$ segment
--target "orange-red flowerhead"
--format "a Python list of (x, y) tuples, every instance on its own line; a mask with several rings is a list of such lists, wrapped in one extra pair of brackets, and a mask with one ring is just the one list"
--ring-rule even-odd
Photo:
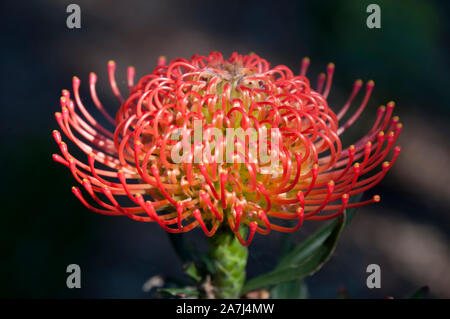
[[(326, 220), (342, 214), (345, 209), (379, 201), (379, 195), (360, 203), (349, 203), (350, 198), (374, 186), (381, 181), (399, 155), (400, 147), (394, 145), (402, 128), (397, 116), (391, 118), (394, 106), (393, 101), (379, 108), (373, 124), (366, 135), (348, 147), (342, 147), (340, 137), (358, 118), (368, 103), (374, 84), (372, 80), (366, 83), (361, 104), (346, 116), (363, 84), (361, 80), (356, 81), (346, 103), (336, 114), (329, 106), (327, 100), (331, 87), (334, 70), (334, 64), (327, 65), (327, 72), (319, 75), (316, 88), (312, 88), (306, 74), (310, 59), (304, 58), (298, 76), (284, 65), (271, 68), (269, 63), (255, 54), (245, 55), (234, 54), (226, 61), (220, 53), (214, 52), (207, 57), (195, 55), (190, 60), (176, 59), (167, 64), (162, 56), (152, 73), (144, 76), (134, 85), (135, 69), (129, 66), (127, 75), (128, 93), (124, 99), (115, 80), (115, 62), (108, 62), (109, 83), (120, 104), (115, 115), (111, 115), (99, 100), (96, 90), (97, 75), (90, 73), (89, 86), (93, 104), (104, 118), (95, 119), (84, 105), (79, 93), (80, 79), (73, 77), (73, 93), (63, 89), (61, 100), (62, 111), (55, 114), (57, 122), (66, 136), (87, 155), (87, 161), (73, 157), (58, 131), (52, 132), (63, 156), (54, 154), (53, 159), (69, 168), (77, 181), (93, 199), (88, 201), (77, 186), (72, 189), (76, 197), (91, 210), (105, 215), (124, 215), (139, 221), (156, 222), (169, 233), (181, 233), (200, 226), (207, 236), (213, 236), (221, 224), (227, 224), (243, 245), (248, 245), (256, 233), (267, 234), (272, 230), (287, 232), (296, 231), (305, 220)], [(248, 238), (243, 239), (239, 230), (243, 226), (249, 227)], [(392, 161), (384, 161), (392, 150)]]

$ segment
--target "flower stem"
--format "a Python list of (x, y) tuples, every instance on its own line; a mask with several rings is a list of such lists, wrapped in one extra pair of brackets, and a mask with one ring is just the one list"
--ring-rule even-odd
[(226, 227), (221, 227), (214, 236), (209, 239), (209, 256), (212, 262), (214, 270), (212, 277), (212, 283), (215, 288), (215, 298), (239, 298), (241, 290), (245, 280), (245, 270), (248, 254), (248, 248), (241, 245), (231, 230)]

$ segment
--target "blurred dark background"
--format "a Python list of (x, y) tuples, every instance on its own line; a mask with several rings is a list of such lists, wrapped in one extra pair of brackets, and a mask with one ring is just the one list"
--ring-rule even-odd
[[(335, 297), (340, 287), (345, 287), (351, 296), (357, 298), (404, 297), (420, 286), (429, 285), (432, 297), (450, 297), (450, 176), (449, 117), (450, 109), (449, 1), (266, 1), (74, 1), (81, 6), (81, 29), (68, 29), (66, 8), (72, 1), (2, 1), (1, 6), (1, 148), (1, 235), (0, 291), (1, 297), (63, 298), (70, 297), (149, 297), (141, 288), (146, 279), (158, 274), (178, 278), (182, 276), (181, 263), (171, 248), (165, 232), (156, 225), (134, 222), (129, 219), (100, 216), (85, 209), (71, 193), (70, 188), (76, 183), (67, 169), (51, 160), (51, 154), (58, 152), (50, 132), (58, 127), (53, 114), (59, 110), (60, 89), (71, 88), (72, 75), (78, 75), (82, 81), (81, 93), (89, 104), (87, 84), (89, 71), (99, 74), (99, 90), (105, 104), (112, 109), (118, 107), (106, 85), (106, 64), (109, 59), (117, 61), (120, 84), (125, 87), (125, 70), (128, 65), (135, 65), (138, 77), (152, 71), (158, 56), (189, 58), (193, 53), (205, 54), (216, 49), (228, 57), (234, 50), (245, 54), (253, 51), (270, 61), (272, 65), (285, 64), (297, 72), (302, 56), (311, 56), (312, 64), (309, 74), (314, 82), (329, 60), (335, 62), (337, 69), (329, 102), (337, 111), (345, 100), (355, 79), (374, 80), (376, 84), (373, 97), (359, 123), (346, 134), (344, 141), (349, 144), (366, 130), (378, 106), (392, 100), (397, 102), (396, 112), (404, 125), (400, 140), (403, 149), (399, 160), (382, 183), (366, 195), (382, 194), (382, 203), (359, 209), (357, 216), (345, 232), (331, 261), (316, 275), (307, 279), (311, 296), (315, 298)], [(281, 235), (274, 233), (266, 237), (258, 236), (250, 248), (249, 276), (272, 269), (277, 261)], [(73, 263), (80, 264), (82, 272), (82, 289), (66, 289), (66, 266)], [(373, 263), (380, 264), (382, 273), (382, 288), (371, 290), (366, 287), (366, 266)], [(381, 29), (368, 29), (366, 8), (372, 2), (381, 6)], [(316, 226), (310, 221), (293, 238), (297, 243)], [(192, 231), (189, 238), (201, 246), (205, 239), (199, 231)]]

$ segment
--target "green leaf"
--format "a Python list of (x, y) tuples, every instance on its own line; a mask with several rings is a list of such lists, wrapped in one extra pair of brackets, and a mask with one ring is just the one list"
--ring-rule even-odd
[(199, 262), (200, 264), (198, 265), (202, 273), (214, 274), (214, 269), (213, 260), (209, 257), (207, 253), (202, 253), (198, 255)]
[(201, 272), (194, 262), (189, 262), (183, 266), (186, 274), (196, 282), (200, 282), (202, 280), (202, 276), (203, 276)]
[[(197, 283), (206, 277), (207, 274), (211, 274), (213, 271), (212, 261), (211, 261), (206, 253), (201, 252), (191, 243), (187, 241), (185, 234), (174, 234), (168, 233), (169, 240), (177, 255), (180, 259), (184, 265), (183, 266), (185, 271), (187, 275)], [(186, 284), (192, 284), (191, 282)]]
[[(263, 287), (270, 287), (278, 284), (301, 279), (314, 273), (320, 269), (328, 260), (334, 251), (339, 237), (343, 229), (350, 223), (354, 216), (356, 208), (344, 211), (344, 214), (322, 228), (302, 242), (291, 249), (292, 244), (289, 240), (289, 236), (283, 238), (283, 243), (282, 247), (290, 249), (288, 253), (283, 255), (280, 260), (278, 265), (273, 271), (247, 281), (243, 288), (242, 293), (243, 293)], [(359, 202), (363, 195), (362, 193), (353, 197), (349, 203)], [(287, 289), (283, 285), (280, 289)]]
[(270, 272), (249, 280), (244, 286), (242, 290), (243, 294), (253, 290), (274, 285), (279, 283), (296, 279), (301, 279), (316, 272), (326, 263), (333, 253), (340, 235), (346, 224), (346, 212), (330, 224), (322, 228), (315, 234), (293, 249), (294, 253), (290, 253), (280, 261), (279, 266), (274, 270)]
[(429, 288), (428, 286), (424, 286), (420, 288), (408, 297), (408, 299), (422, 299), (426, 298), (429, 292)]
[(186, 287), (184, 288), (164, 288), (158, 289), (158, 293), (160, 293), (169, 297), (180, 298), (195, 298), (199, 296), (199, 291), (193, 287)]
[(279, 283), (270, 290), (270, 297), (273, 299), (307, 299), (309, 295), (307, 286), (304, 280), (298, 279), (290, 281)]
[(280, 250), (280, 256), (283, 256), (287, 254), (293, 249), (295, 245), (291, 239), (292, 237), (292, 233), (281, 233), (282, 239), (281, 237)]

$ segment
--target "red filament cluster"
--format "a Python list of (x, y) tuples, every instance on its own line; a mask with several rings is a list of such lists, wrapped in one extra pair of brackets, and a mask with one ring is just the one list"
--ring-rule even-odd
[[(73, 77), (73, 93), (63, 89), (60, 101), (62, 110), (54, 114), (61, 130), (87, 156), (87, 160), (77, 158), (71, 154), (59, 131), (52, 132), (63, 156), (54, 154), (53, 159), (69, 168), (74, 177), (84, 190), (74, 186), (72, 192), (87, 207), (97, 213), (108, 215), (124, 215), (137, 221), (156, 222), (169, 233), (182, 233), (199, 226), (207, 236), (213, 236), (221, 224), (228, 225), (243, 245), (249, 245), (256, 232), (267, 235), (271, 230), (291, 232), (300, 228), (304, 220), (327, 220), (342, 214), (345, 209), (380, 201), (379, 195), (363, 202), (351, 203), (350, 198), (373, 187), (382, 180), (399, 155), (400, 147), (394, 146), (402, 127), (397, 116), (392, 117), (394, 101), (379, 108), (373, 124), (365, 136), (346, 148), (342, 146), (340, 137), (348, 127), (354, 124), (367, 105), (374, 86), (373, 80), (366, 83), (361, 103), (353, 108), (354, 101), (363, 86), (362, 80), (356, 80), (346, 104), (336, 113), (328, 106), (327, 100), (332, 84), (334, 65), (330, 62), (325, 73), (320, 74), (314, 90), (306, 76), (310, 59), (304, 57), (298, 76), (284, 65), (271, 68), (269, 63), (255, 54), (243, 55), (235, 53), (226, 61), (220, 53), (212, 52), (208, 57), (196, 55), (189, 60), (176, 58), (167, 64), (165, 58), (160, 58), (154, 71), (134, 83), (135, 69), (129, 66), (127, 74), (128, 94), (123, 98), (115, 78), (115, 63), (111, 60), (108, 65), (110, 87), (121, 105), (115, 115), (110, 114), (101, 103), (96, 90), (97, 74), (90, 73), (89, 87), (93, 105), (112, 129), (108, 128), (91, 115), (80, 96), (80, 79)], [(230, 146), (225, 136), (229, 129), (255, 132), (256, 143), (251, 143), (248, 137), (232, 136), (230, 144), (235, 148), (228, 160), (217, 155)], [(204, 139), (194, 139), (196, 122), (201, 124)], [(173, 153), (180, 153), (180, 147), (185, 145), (182, 162), (174, 160)], [(263, 147), (274, 161), (264, 161), (260, 152)], [(210, 154), (195, 161), (195, 154)], [(248, 230), (245, 239), (240, 229), (246, 226)], [(172, 138), (177, 131), (183, 137), (178, 140)], [(270, 132), (276, 132), (276, 145)], [(256, 145), (257, 152), (251, 153), (250, 148)], [(221, 132), (219, 139), (214, 137), (214, 132)], [(391, 161), (384, 161), (391, 152)], [(352, 107), (354, 113), (346, 115)], [(83, 193), (91, 195), (89, 201)]]

